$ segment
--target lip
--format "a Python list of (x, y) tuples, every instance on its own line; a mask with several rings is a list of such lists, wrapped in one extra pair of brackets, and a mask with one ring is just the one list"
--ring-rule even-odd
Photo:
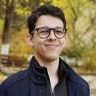
[(45, 46), (48, 48), (53, 49), (58, 47), (60, 45), (56, 44), (46, 44)]

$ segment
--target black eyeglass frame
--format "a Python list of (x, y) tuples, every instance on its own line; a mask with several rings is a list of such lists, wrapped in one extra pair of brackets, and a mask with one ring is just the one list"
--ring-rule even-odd
[[(32, 32), (29, 34), (33, 34), (36, 30), (38, 35), (38, 36), (43, 39), (48, 38), (50, 35), (52, 29), (54, 33), (54, 34), (57, 39), (59, 39), (63, 38), (66, 34), (67, 29), (65, 28), (63, 28), (63, 32), (61, 32), (65, 34), (61, 37), (58, 37), (55, 32), (57, 31), (54, 31), (58, 28), (62, 28), (60, 27), (53, 28), (45, 27), (39, 27), (41, 28), (37, 28)], [(40, 30), (42, 28), (47, 28), (49, 33), (48, 36), (44, 37), (40, 36), (40, 33), (37, 31)]]

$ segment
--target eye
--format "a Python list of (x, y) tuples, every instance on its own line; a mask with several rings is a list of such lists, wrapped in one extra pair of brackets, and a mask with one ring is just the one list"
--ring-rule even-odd
[(55, 33), (58, 34), (63, 34), (63, 31), (59, 30), (55, 30)]
[(39, 30), (40, 35), (41, 34), (44, 33), (48, 33), (50, 31), (47, 29), (43, 29)]
[(45, 28), (40, 28), (42, 29), (38, 30), (38, 33), (40, 37), (45, 37), (49, 35), (49, 30)]
[(44, 29), (46, 30), (41, 30), (40, 29), (41, 33), (46, 32), (48, 32), (48, 30)]

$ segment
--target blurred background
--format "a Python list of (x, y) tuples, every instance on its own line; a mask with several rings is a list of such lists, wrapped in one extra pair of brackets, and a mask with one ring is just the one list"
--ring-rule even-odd
[(67, 34), (69, 39), (68, 42), (67, 46), (62, 53), (61, 56), (69, 65), (73, 67), (73, 69), (85, 79), (86, 79), (90, 86), (91, 90), (91, 96), (96, 96), (96, 49), (96, 0), (0, 0), (0, 82), (2, 82), (5, 78), (14, 73), (27, 68), (28, 66), (28, 62), (29, 62), (32, 55), (33, 55), (33, 51), (31, 47), (29, 46), (25, 40), (26, 35), (28, 34), (27, 23), (27, 19), (28, 17), (31, 13), (31, 11), (40, 5), (47, 3), (49, 3), (59, 7), (64, 11), (67, 22)]

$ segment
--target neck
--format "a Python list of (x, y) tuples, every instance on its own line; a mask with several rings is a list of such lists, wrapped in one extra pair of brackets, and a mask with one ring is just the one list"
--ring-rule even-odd
[(37, 57), (39, 56), (35, 56), (36, 59), (40, 65), (41, 66), (48, 68), (47, 69), (50, 80), (51, 85), (52, 89), (53, 90), (55, 86), (58, 82), (58, 73), (57, 75), (59, 64), (59, 58), (58, 58), (55, 60), (49, 60), (51, 61), (47, 60), (43, 60), (39, 58)]
[(35, 56), (36, 59), (40, 65), (41, 66), (46, 67), (49, 75), (56, 75), (58, 70), (59, 62), (59, 58), (58, 58), (54, 60), (49, 60), (43, 59), (39, 57), (36, 55)]

